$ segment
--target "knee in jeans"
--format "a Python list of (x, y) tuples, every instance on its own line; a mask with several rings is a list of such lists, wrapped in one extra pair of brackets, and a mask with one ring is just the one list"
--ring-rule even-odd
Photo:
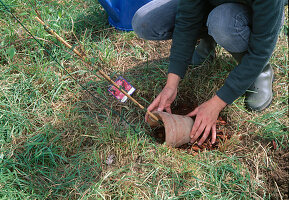
[(210, 16), (212, 17), (209, 17), (207, 22), (208, 30), (208, 34), (212, 36), (217, 43), (221, 46), (225, 48), (227, 45), (228, 44), (233, 44), (236, 39), (233, 34), (232, 31), (223, 19), (219, 19), (214, 16)]
[(135, 33), (141, 38), (148, 40), (152, 39), (150, 38), (152, 30), (152, 26), (149, 23), (149, 19), (147, 19), (146, 15), (144, 16), (141, 15), (137, 12), (136, 12), (132, 20), (132, 27)]
[(248, 42), (250, 34), (249, 21), (247, 15), (248, 15), (246, 9), (240, 4), (224, 4), (212, 10), (208, 17), (207, 22), (208, 30), (208, 34), (211, 35), (218, 44), (227, 50), (233, 52), (242, 52), (247, 50), (248, 46)]

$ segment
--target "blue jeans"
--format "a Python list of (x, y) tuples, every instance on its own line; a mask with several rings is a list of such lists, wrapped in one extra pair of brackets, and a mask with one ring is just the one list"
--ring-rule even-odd
[[(218, 6), (211, 11), (208, 17), (206, 25), (208, 30), (207, 34), (211, 35), (218, 44), (228, 51), (234, 53), (243, 52), (247, 50), (250, 33), (250, 28), (252, 21), (252, 15), (250, 9), (244, 5), (236, 3), (226, 3)], [(139, 37), (149, 40), (164, 40), (171, 39), (172, 37), (177, 9), (178, 0), (153, 0), (139, 9), (135, 14), (132, 21), (132, 25), (134, 30)], [(203, 38), (201, 34), (199, 38)]]
[(139, 37), (148, 40), (167, 40), (172, 38), (173, 30), (174, 30), (175, 18), (177, 12), (177, 8), (178, 0), (154, 0), (139, 8), (132, 19), (132, 25), (133, 29)]

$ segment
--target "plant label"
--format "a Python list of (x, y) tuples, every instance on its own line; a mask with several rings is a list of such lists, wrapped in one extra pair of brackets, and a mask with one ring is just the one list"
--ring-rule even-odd
[[(128, 82), (122, 77), (120, 76), (115, 82), (120, 88), (124, 90), (130, 95), (135, 91), (135, 88)], [(117, 88), (113, 85), (114, 86), (111, 86), (108, 90), (113, 96), (122, 102), (125, 102), (127, 100), (127, 96), (124, 94)]]

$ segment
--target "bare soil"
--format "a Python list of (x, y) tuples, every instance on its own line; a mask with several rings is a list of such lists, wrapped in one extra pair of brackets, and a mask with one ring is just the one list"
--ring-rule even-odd
[(267, 180), (269, 184), (269, 190), (273, 196), (272, 195), (272, 199), (280, 199), (287, 200), (289, 199), (289, 149), (285, 149), (287, 150), (282, 150), (272, 151), (270, 156), (271, 156), (274, 162), (277, 166), (272, 167), (274, 170), (267, 171)]

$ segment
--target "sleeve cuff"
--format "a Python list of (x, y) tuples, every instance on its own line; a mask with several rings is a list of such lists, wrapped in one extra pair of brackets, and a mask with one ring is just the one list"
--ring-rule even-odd
[(218, 97), (222, 99), (222, 100), (228, 104), (232, 104), (240, 95), (236, 94), (234, 90), (233, 89), (229, 87), (225, 84), (224, 86), (219, 89), (216, 93)]
[(185, 64), (183, 64), (177, 61), (171, 60), (170, 59), (170, 63), (168, 69), (168, 73), (172, 73), (177, 75), (180, 76), (181, 79), (183, 79), (187, 70), (188, 66)]

